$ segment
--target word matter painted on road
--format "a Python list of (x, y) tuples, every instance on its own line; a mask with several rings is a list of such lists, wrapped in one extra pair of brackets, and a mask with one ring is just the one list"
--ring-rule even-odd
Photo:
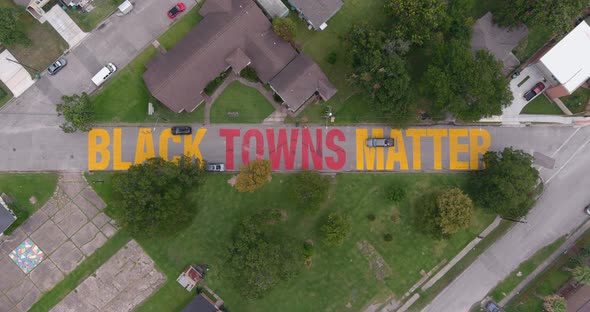
[[(170, 129), (164, 129), (158, 133), (154, 133), (151, 128), (113, 128), (111, 129), (92, 129), (88, 135), (88, 170), (126, 170), (133, 164), (139, 164), (150, 158), (158, 156), (168, 160), (177, 160), (182, 154), (203, 160), (203, 154), (206, 160), (216, 162), (225, 161), (227, 170), (235, 170), (254, 159), (270, 159), (273, 170), (294, 170), (305, 169), (340, 171), (378, 171), (463, 170), (478, 170), (480, 165), (480, 156), (487, 151), (491, 143), (491, 138), (488, 130), (469, 128), (413, 128), (402, 130), (397, 129), (335, 128), (326, 129), (318, 128), (244, 128), (198, 128), (193, 135), (178, 136), (172, 135)], [(394, 138), (395, 146), (387, 148), (366, 146), (366, 138), (377, 138), (387, 137)]]

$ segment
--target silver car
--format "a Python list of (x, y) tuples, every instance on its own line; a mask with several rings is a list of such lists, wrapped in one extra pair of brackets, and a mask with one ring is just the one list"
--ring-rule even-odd
[(57, 60), (47, 68), (47, 70), (50, 75), (54, 75), (67, 65), (67, 62), (65, 58), (60, 58)]
[(225, 164), (223, 163), (208, 163), (206, 167), (206, 171), (213, 172), (224, 172), (225, 170)]
[(390, 138), (369, 138), (368, 140), (367, 138), (366, 145), (369, 147), (390, 147), (394, 146), (394, 139)]

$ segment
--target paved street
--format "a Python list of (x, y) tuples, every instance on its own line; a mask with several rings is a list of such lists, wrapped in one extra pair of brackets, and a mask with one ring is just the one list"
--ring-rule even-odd
[(590, 169), (588, 155), (590, 148), (587, 144), (590, 140), (588, 128), (581, 128), (570, 137), (563, 146), (554, 152), (557, 160), (553, 170), (541, 169), (543, 180), (547, 181), (544, 193), (528, 216), (526, 224), (516, 224), (510, 231), (487, 250), (465, 271), (442, 292), (424, 311), (449, 312), (468, 311), (471, 306), (479, 302), (492, 289), (522, 262), (531, 256), (539, 249), (575, 229), (587, 220), (588, 216), (583, 213), (583, 207), (590, 202), (590, 195), (587, 191), (587, 187), (590, 183)]

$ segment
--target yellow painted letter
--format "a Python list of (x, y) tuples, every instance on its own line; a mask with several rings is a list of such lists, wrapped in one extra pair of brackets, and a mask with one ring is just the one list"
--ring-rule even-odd
[[(110, 142), (110, 137), (108, 132), (104, 129), (91, 129), (88, 134), (88, 170), (104, 170), (108, 167), (110, 160), (110, 153), (108, 149)], [(100, 162), (97, 162), (97, 154), (100, 154)], [(100, 143), (96, 143), (98, 138), (100, 138)]]
[(121, 128), (117, 128), (113, 129), (113, 170), (126, 170), (131, 166), (131, 162), (123, 162), (122, 159), (122, 147), (121, 132), (122, 134)]
[(190, 135), (184, 136), (184, 154), (188, 157), (194, 157), (202, 161), (202, 156), (199, 148), (199, 144), (200, 144), (207, 130), (208, 129), (202, 128), (201, 128), (197, 130), (194, 140), (192, 140)]
[[(367, 129), (356, 129), (356, 134), (357, 170), (384, 170), (385, 163), (384, 156), (384, 152), (383, 148), (370, 148), (366, 146), (366, 141), (368, 137), (368, 133)], [(383, 137), (383, 129), (372, 129), (372, 137)], [(375, 160), (377, 157), (377, 164), (375, 167)], [(364, 165), (366, 160), (366, 166)]]
[(412, 137), (413, 157), (413, 170), (421, 170), (421, 137), (426, 136), (426, 129), (410, 129), (406, 130), (406, 135)]
[[(180, 136), (171, 134), (171, 129), (169, 128), (164, 130), (163, 130), (161, 134), (160, 133), (159, 144), (159, 156), (165, 160), (168, 160), (168, 143), (171, 138), (173, 143), (181, 143), (181, 139)], [(175, 156), (173, 161), (177, 161), (178, 157), (180, 156)]]
[(135, 164), (141, 164), (147, 159), (155, 157), (155, 152), (153, 139), (152, 132), (152, 128), (140, 128), (138, 134), (135, 156)]
[[(491, 144), (491, 136), (487, 130), (477, 129), (470, 129), (470, 169), (475, 170), (479, 169), (479, 156), (487, 152)], [(482, 142), (480, 145), (478, 138), (482, 138)]]
[(389, 147), (388, 149), (386, 170), (395, 170), (394, 162), (399, 162), (400, 166), (400, 170), (408, 170), (408, 165), (404, 139), (403, 136), (402, 131), (394, 129), (395, 130), (391, 130), (391, 136), (394, 140), (394, 147)]
[(442, 137), (446, 137), (448, 134), (448, 129), (427, 129), (427, 136), (431, 136), (433, 139), (434, 166), (434, 170), (442, 170)]
[(458, 139), (460, 137), (468, 137), (468, 129), (450, 129), (449, 142), (450, 170), (469, 170), (469, 163), (465, 161), (459, 161), (458, 159), (459, 153), (465, 153), (469, 152), (469, 144), (459, 144)]

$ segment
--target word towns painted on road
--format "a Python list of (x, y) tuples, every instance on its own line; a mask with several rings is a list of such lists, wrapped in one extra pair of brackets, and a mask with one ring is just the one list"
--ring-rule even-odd
[[(490, 133), (486, 129), (449, 128), (412, 128), (404, 130), (393, 129), (387, 132), (379, 128), (370, 129), (360, 128), (354, 129), (355, 137), (347, 137), (342, 129), (336, 128), (328, 129), (288, 128), (251, 129), (221, 128), (216, 134), (206, 128), (197, 129), (195, 134), (183, 136), (172, 135), (170, 129), (165, 129), (156, 137), (151, 128), (139, 128), (134, 146), (135, 151), (133, 159), (123, 159), (123, 146), (128, 146), (129, 142), (123, 142), (123, 128), (113, 128), (111, 132), (105, 129), (92, 129), (88, 135), (88, 170), (126, 170), (133, 164), (139, 164), (150, 158), (158, 156), (168, 160), (178, 159), (182, 154), (202, 160), (201, 145), (204, 140), (214, 140), (220, 144), (208, 144), (208, 147), (225, 149), (225, 159), (208, 160), (217, 162), (225, 161), (227, 170), (237, 170), (240, 164), (246, 164), (253, 159), (270, 159), (273, 170), (290, 170), (303, 169), (326, 170), (392, 171), (423, 170), (423, 149), (428, 143), (433, 161), (433, 170), (443, 170), (443, 142), (448, 144), (444, 147), (448, 152), (448, 170), (478, 170), (480, 156), (487, 151), (491, 143)], [(368, 148), (365, 140), (370, 137), (392, 137), (395, 141), (395, 148)], [(169, 158), (169, 149), (172, 145), (182, 151)], [(349, 169), (345, 167), (352, 151), (356, 151)], [(354, 139), (353, 144), (346, 144), (349, 139)], [(407, 145), (411, 145), (411, 151), (406, 150)], [(345, 146), (355, 146), (347, 150)]]

